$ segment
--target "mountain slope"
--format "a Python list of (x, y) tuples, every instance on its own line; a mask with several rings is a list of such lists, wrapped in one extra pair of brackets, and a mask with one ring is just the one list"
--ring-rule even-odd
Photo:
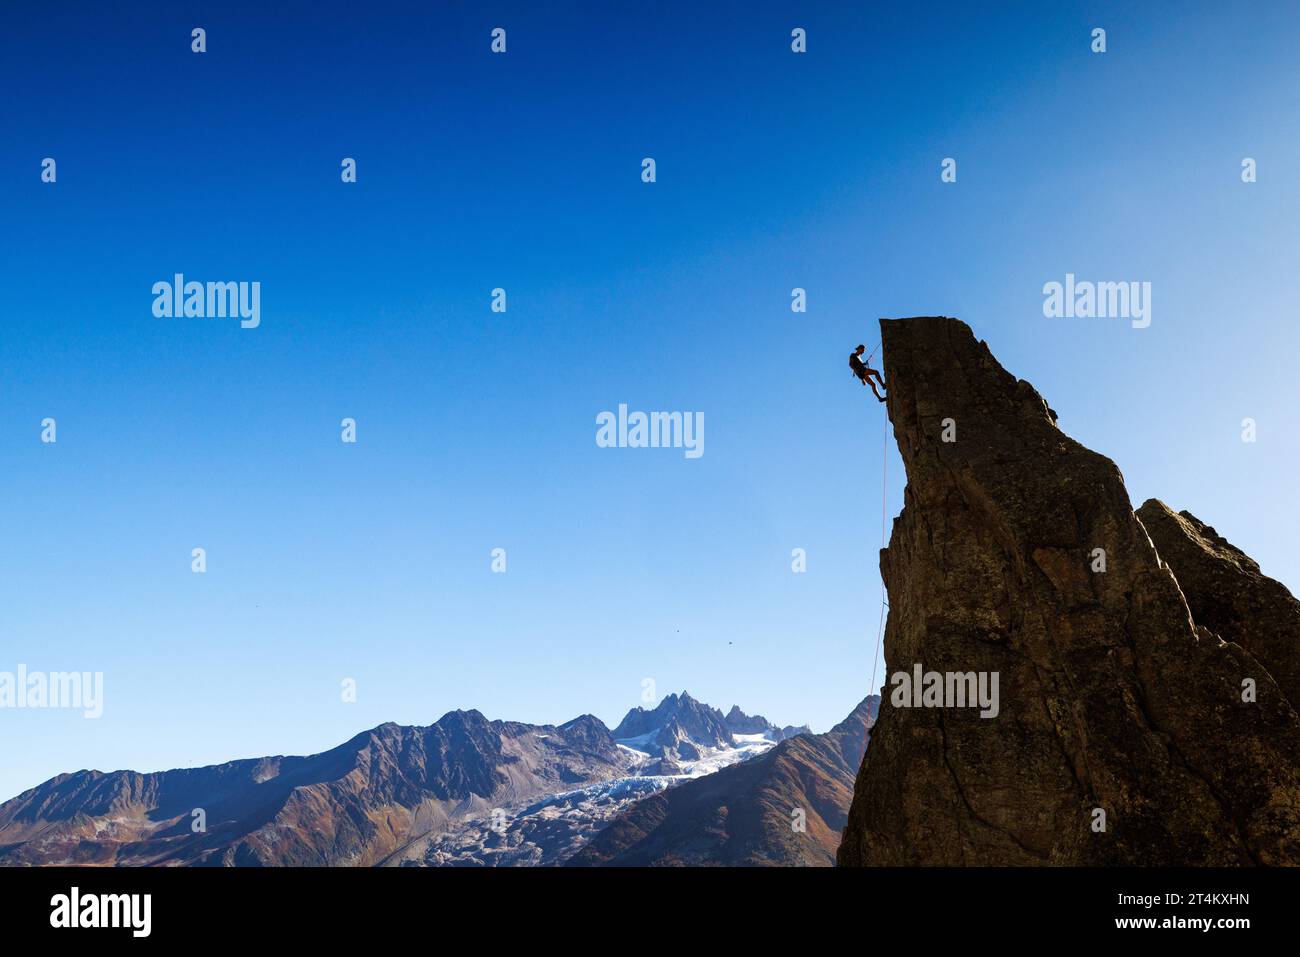
[[(881, 322), (889, 414), (907, 474), (905, 503), (880, 560), (891, 609), (884, 641), (888, 686), (855, 794), (838, 861), (846, 865), (1199, 865), (1300, 863), (1300, 720), (1264, 666), (1242, 645), (1224, 642), (1194, 620), (1177, 582), (1135, 515), (1116, 465), (1063, 435), (1052, 411), (1030, 384), (1007, 373), (963, 322), (928, 317)], [(917, 700), (899, 678), (919, 667), (943, 678), (964, 674), (1000, 683), (996, 718), (940, 694)], [(1258, 680), (1258, 702), (1242, 701), (1242, 680)]]
[[(852, 795), (853, 782), (864, 753), (879, 699), (872, 695), (831, 731), (821, 735), (803, 734), (788, 738), (762, 756), (643, 799), (618, 817), (566, 863), (572, 866), (790, 865), (827, 866), (833, 864)], [(796, 830), (792, 823), (797, 810), (802, 812), (806, 830)]]
[[(450, 819), (620, 775), (633, 763), (596, 718), (585, 716), (558, 728), (488, 720), (476, 711), (454, 711), (427, 727), (379, 726), (330, 751), (307, 757), (275, 757), (237, 761), (218, 766), (152, 773), (83, 771), (59, 776), (0, 806), (0, 864), (128, 864), (365, 865), (376, 863), (415, 835), (446, 825)], [(206, 830), (196, 834), (191, 828), (196, 808), (206, 816)]]

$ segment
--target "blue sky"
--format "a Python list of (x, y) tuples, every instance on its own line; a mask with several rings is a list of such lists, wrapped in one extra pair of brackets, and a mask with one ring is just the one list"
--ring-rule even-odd
[[(454, 707), (540, 724), (591, 711), (612, 725), (639, 700), (643, 682), (824, 731), (869, 692), (878, 608), (883, 413), (844, 368), (852, 346), (877, 343), (876, 316), (952, 314), (970, 323), (1008, 369), (1039, 387), (1069, 434), (1119, 463), (1135, 504), (1153, 495), (1198, 514), (1290, 586), (1299, 583), (1294, 352), (1300, 14), (1292, 4), (1005, 4), (990, 12), (962, 4), (385, 4), (187, 4), (6, 9), (0, 39), (5, 134), (0, 145), (0, 247), (7, 318), (0, 367), (0, 669), (104, 671), (106, 713), (0, 710), (0, 798), (76, 768), (157, 770), (264, 754), (318, 752), (382, 721), (427, 724)], [(595, 447), (595, 415), (618, 406), (704, 412), (706, 454)], [(153, 317), (151, 286), (179, 271), (191, 279), (260, 281), (263, 322)], [(1152, 323), (1043, 317), (1042, 285), (1065, 277), (1152, 282)], [(901, 506), (901, 464), (889, 451), (889, 516)], [(343, 156), (357, 158), (358, 183), (339, 182)], [(357, 444), (339, 442), (342, 417), (358, 420)], [(44, 417), (58, 419), (58, 444), (39, 442)], [(190, 53), (192, 27), (207, 29), (208, 53)], [(808, 313), (790, 313), (794, 286), (808, 289)], [(488, 52), (495, 26), (507, 29), (508, 53)], [(794, 26), (808, 30), (808, 53), (789, 51)], [(207, 574), (189, 571), (194, 546), (208, 550)], [(339, 681), (358, 681), (358, 702), (340, 703)], [(940, 183), (940, 161), (957, 159), (958, 182)], [(58, 183), (39, 181), (45, 156), (58, 160)], [(1241, 183), (1240, 162), (1257, 159), (1259, 182)], [(489, 571), (494, 547), (507, 548), (508, 572)], [(1095, 26), (1107, 29), (1107, 53), (1089, 52)], [(794, 547), (808, 550), (807, 573), (790, 572)], [(488, 309), (496, 286), (507, 289), (508, 313)], [(656, 158), (658, 182), (640, 182), (644, 156)], [(1240, 441), (1244, 417), (1257, 420), (1258, 441)]]

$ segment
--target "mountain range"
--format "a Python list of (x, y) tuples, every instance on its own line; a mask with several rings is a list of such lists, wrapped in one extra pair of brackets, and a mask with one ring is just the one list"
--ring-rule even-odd
[[(816, 780), (815, 794), (840, 801), (838, 809), (791, 790), (786, 803), (808, 803), (814, 823), (808, 840), (824, 843), (826, 823), (846, 814), (855, 766), (827, 762), (827, 753), (849, 755), (867, 742), (862, 722), (821, 735), (747, 715), (735, 706), (725, 715), (684, 693), (666, 696), (654, 709), (633, 708), (613, 732), (590, 714), (558, 726), (489, 720), (477, 711), (452, 711), (425, 728), (382, 724), (325, 753), (302, 757), (277, 756), (234, 761), (215, 766), (150, 773), (83, 771), (58, 776), (0, 805), (0, 865), (441, 866), (549, 865), (565, 862), (612, 823), (624, 829), (623, 815), (641, 802), (748, 765), (754, 772), (721, 778), (727, 801), (737, 804), (764, 799), (758, 791), (783, 787), (782, 780)], [(753, 863), (790, 862), (801, 854), (777, 845), (752, 853)], [(736, 856), (724, 843), (717, 846), (717, 864)], [(675, 817), (683, 841), (693, 838)], [(763, 839), (747, 833), (747, 846)], [(672, 847), (667, 830), (659, 843)]]

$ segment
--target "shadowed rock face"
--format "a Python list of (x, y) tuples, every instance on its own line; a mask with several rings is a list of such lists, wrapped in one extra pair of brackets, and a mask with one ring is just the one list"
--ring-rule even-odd
[[(1240, 644), (1226, 644), (1194, 621), (1178, 584), (1134, 514), (1119, 471), (1112, 462), (1068, 438), (1034, 387), (1006, 372), (964, 323), (947, 317), (881, 321), (889, 413), (908, 478), (904, 507), (880, 560), (891, 603), (884, 645), (888, 674), (880, 716), (861, 770), (838, 858), (840, 865), (1115, 865), (1300, 863), (1300, 719), (1259, 662)], [(998, 674), (999, 714), (987, 719), (971, 707), (904, 707), (894, 676), (919, 664), (925, 671)], [(1242, 702), (1242, 678), (1258, 678), (1258, 703)], [(1105, 831), (1095, 831), (1096, 808), (1105, 812)], [(1094, 571), (1098, 548), (1105, 550), (1105, 571)]]
[(1148, 500), (1136, 513), (1150, 535), (1162, 559), (1168, 564), (1180, 584), (1194, 621), (1248, 651), (1266, 668), (1294, 708), (1300, 706), (1300, 604), (1282, 584), (1261, 574), (1259, 565), (1187, 511), (1175, 513), (1157, 499)]

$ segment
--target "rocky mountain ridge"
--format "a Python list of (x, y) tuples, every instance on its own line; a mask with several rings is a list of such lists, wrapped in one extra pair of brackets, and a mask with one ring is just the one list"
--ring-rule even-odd
[[(552, 863), (576, 849), (610, 818), (642, 796), (762, 753), (778, 739), (760, 734), (734, 739), (719, 712), (683, 694), (671, 696), (652, 711), (634, 708), (619, 726), (622, 733), (633, 727), (652, 741), (620, 744), (601, 720), (586, 714), (557, 727), (489, 720), (476, 710), (450, 712), (428, 727), (382, 724), (329, 751), (304, 757), (271, 756), (155, 773), (82, 771), (60, 775), (0, 805), (0, 864), (201, 865), (350, 865), (468, 863)], [(556, 807), (569, 808), (559, 823)]]

